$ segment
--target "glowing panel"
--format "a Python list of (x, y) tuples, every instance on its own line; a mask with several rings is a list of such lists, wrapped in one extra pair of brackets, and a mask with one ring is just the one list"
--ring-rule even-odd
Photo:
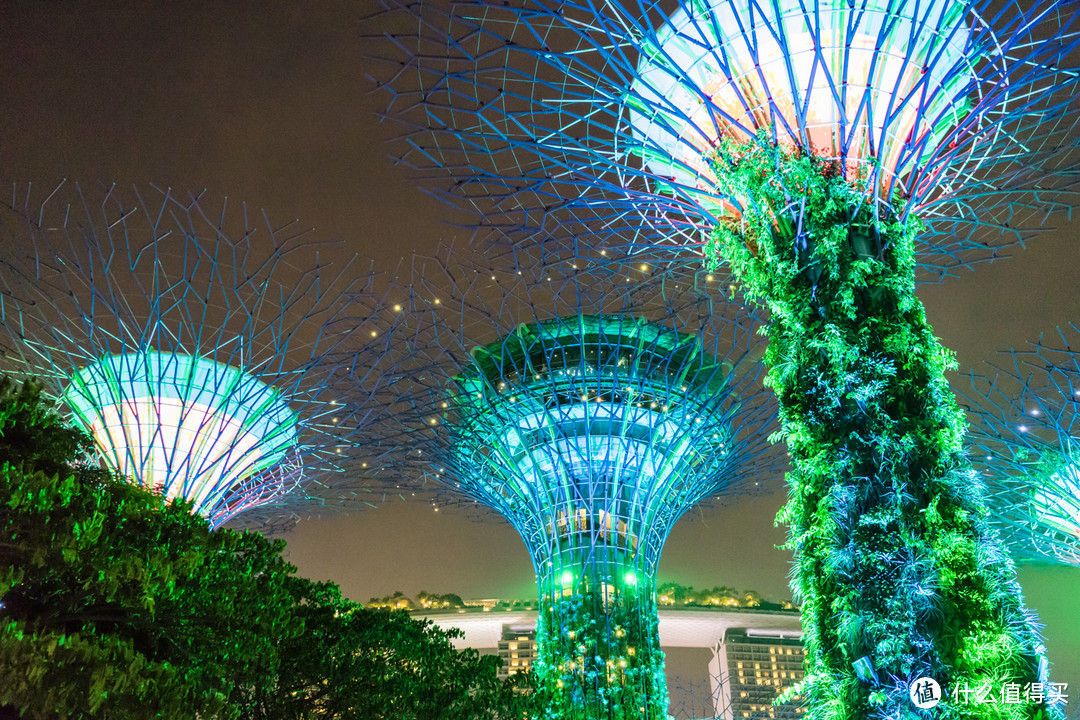
[(932, 150), (941, 134), (955, 125), (972, 75), (964, 48), (969, 34), (962, 17), (962, 5), (943, 0), (914, 3), (874, 0), (852, 4), (844, 0), (819, 0), (808, 13), (806, 3), (790, 0), (760, 3), (743, 0), (707, 0), (683, 5), (653, 38), (645, 38), (637, 76), (627, 100), (634, 134), (650, 171), (681, 185), (712, 193), (717, 185), (707, 158), (724, 135), (743, 141), (760, 128), (775, 128), (779, 141), (813, 149), (818, 154), (846, 161), (849, 173), (870, 158), (880, 163), (883, 177), (902, 175)]
[(109, 467), (144, 486), (172, 498), (180, 496), (192, 501), (199, 512), (207, 516), (240, 482), (279, 463), (297, 441), (297, 417), (275, 389), (248, 376), (240, 370), (208, 360), (183, 355), (148, 352), (107, 357), (74, 373), (63, 399), (94, 438)]

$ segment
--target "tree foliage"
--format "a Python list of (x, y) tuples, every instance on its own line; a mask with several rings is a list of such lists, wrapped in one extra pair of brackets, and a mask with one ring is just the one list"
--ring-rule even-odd
[(370, 598), (367, 604), (368, 607), (380, 607), (411, 610), (424, 609), (434, 610), (447, 609), (458, 609), (467, 607), (460, 596), (452, 593), (442, 594), (422, 591), (417, 594), (415, 600), (406, 596), (400, 590), (384, 596)]
[(713, 607), (717, 606), (774, 609), (794, 609), (790, 603), (775, 603), (763, 600), (758, 592), (753, 590), (740, 591), (728, 586), (715, 586), (710, 589), (697, 590), (690, 586), (684, 586), (674, 582), (666, 582), (659, 585), (657, 589), (658, 601), (660, 605), (669, 605), (699, 607)]
[(583, 583), (573, 594), (547, 593), (542, 598), (537, 630), (537, 656), (533, 671), (538, 716), (552, 720), (664, 720), (667, 716), (668, 696), (664, 672), (664, 654), (660, 647), (655, 589), (651, 583), (642, 582), (635, 587), (624, 586), (616, 593), (586, 589)]
[[(338, 718), (363, 718), (395, 720), (486, 720), (520, 715), (528, 699), (513, 692), (513, 686), (497, 679), (498, 657), (481, 655), (475, 650), (455, 651), (451, 639), (462, 635), (460, 630), (441, 631), (430, 621), (411, 618), (406, 611), (364, 607), (342, 598), (336, 585), (301, 580), (297, 589), (299, 615), (303, 620), (305, 632), (283, 643), (281, 672), (278, 685), (249, 718), (308, 718), (315, 720)], [(281, 701), (283, 714), (276, 708)]]
[(117, 479), (86, 461), (90, 438), (64, 425), (40, 398), (40, 387), (28, 381), (19, 388), (5, 378), (0, 379), (0, 715), (16, 713), (28, 718), (258, 718), (492, 718), (510, 715), (525, 700), (496, 679), (497, 658), (453, 650), (449, 635), (404, 613), (366, 609), (342, 598), (337, 586), (301, 579), (282, 557), (283, 541), (224, 529), (213, 531), (184, 501), (170, 502)]
[(14, 706), (29, 717), (73, 716), (160, 717), (195, 713), (207, 717), (236, 718), (238, 692), (277, 673), (276, 641), (303, 629), (291, 612), (292, 599), (281, 581), (293, 570), (279, 555), (283, 545), (253, 533), (214, 532), (182, 502), (169, 503), (77, 460), (91, 446), (87, 437), (64, 426), (40, 399), (39, 388), (27, 382), (19, 391), (6, 379), (0, 387), (0, 425), (5, 451), (0, 468), (0, 659), (0, 703)]

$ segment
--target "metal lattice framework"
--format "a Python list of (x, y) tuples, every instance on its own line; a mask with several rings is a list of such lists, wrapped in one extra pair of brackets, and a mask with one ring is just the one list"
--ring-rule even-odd
[(756, 382), (760, 366), (751, 355), (759, 345), (743, 309), (664, 278), (628, 277), (625, 267), (571, 260), (542, 262), (524, 251), (502, 262), (459, 252), (417, 262), (410, 312), (417, 320), (410, 371), (419, 384), (398, 417), (412, 425), (408, 453), (441, 488), (499, 512), (518, 530), (533, 560), (541, 599), (540, 656), (536, 666), (541, 692), (573, 704), (577, 717), (662, 717), (667, 702), (656, 625), (655, 575), (662, 547), (675, 521), (694, 505), (713, 496), (746, 492), (776, 474), (775, 459), (766, 452), (771, 409)]
[(1015, 555), (1028, 559), (1080, 566), (1080, 413), (1080, 355), (1073, 348), (1080, 330), (1072, 325), (1067, 331), (1059, 330), (1058, 341), (1038, 341), (1031, 350), (1011, 352), (1012, 366), (1001, 370), (993, 380), (976, 378), (974, 403), (969, 413), (972, 419), (971, 454), (983, 472), (992, 511)]
[[(718, 186), (716, 155), (724, 139), (735, 141), (764, 133), (774, 142), (835, 160), (850, 178), (858, 177), (870, 204), (897, 207), (921, 221), (918, 260), (926, 278), (940, 278), (959, 265), (993, 257), (1071, 205), (1075, 160), (1076, 72), (1066, 68), (1078, 42), (1074, 8), (1061, 0), (1031, 2), (867, 0), (852, 3), (827, 0), (713, 0), (679, 3), (669, 16), (663, 3), (532, 0), (404, 3), (381, 18), (389, 44), (372, 76), (392, 97), (389, 115), (412, 128), (400, 153), (435, 193), (476, 214), (475, 224), (496, 226), (517, 239), (554, 237), (676, 257), (700, 255), (714, 228), (756, 199), (731, 195)], [(396, 32), (402, 14), (411, 16), (407, 32)]]
[[(331, 473), (360, 446), (374, 447), (378, 440), (367, 433), (377, 420), (378, 365), (389, 349), (371, 274), (355, 276), (352, 268), (320, 261), (317, 243), (305, 242), (299, 228), (272, 226), (267, 218), (248, 217), (248, 209), (164, 190), (123, 192), (116, 187), (94, 192), (64, 185), (38, 202), (29, 188), (16, 188), (0, 215), (0, 279), (6, 289), (0, 303), (5, 339), (4, 371), (38, 376), (79, 425), (93, 435), (102, 461), (118, 474), (168, 498), (184, 497), (215, 527), (234, 518), (262, 527), (280, 526), (362, 492), (362, 483), (335, 488)], [(344, 346), (350, 348), (351, 368), (328, 361), (328, 354)], [(341, 398), (347, 384), (348, 404)]]

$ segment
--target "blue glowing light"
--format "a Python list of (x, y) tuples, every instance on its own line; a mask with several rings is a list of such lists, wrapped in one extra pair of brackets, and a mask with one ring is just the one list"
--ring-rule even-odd
[(276, 390), (236, 369), (213, 361), (176, 354), (145, 352), (107, 357), (74, 373), (63, 398), (87, 431), (91, 433), (108, 464), (118, 473), (170, 498), (182, 497), (193, 502), (197, 511), (207, 515), (248, 478), (282, 462), (297, 442), (297, 416)]
[(302, 517), (356, 507), (383, 496), (373, 485), (386, 444), (378, 429), (391, 410), (379, 394), (399, 317), (384, 289), (374, 289), (374, 272), (326, 262), (291, 224), (279, 225), (247, 208), (167, 189), (140, 191), (105, 185), (97, 191), (65, 183), (38, 199), (29, 188), (12, 193), (20, 204), (0, 205), (0, 342), (5, 373), (34, 376), (94, 436), (102, 463), (137, 484), (169, 498), (186, 497), (214, 528), (226, 522), (262, 529), (283, 530)]
[(969, 438), (986, 487), (992, 517), (1016, 558), (1080, 566), (1080, 414), (1076, 399), (1076, 388), (1080, 381), (1080, 353), (1070, 348), (1077, 347), (1080, 330), (1075, 325), (1039, 340), (1029, 349), (1012, 351), (1009, 366), (995, 367), (993, 380), (974, 375), (970, 411), (972, 426)]

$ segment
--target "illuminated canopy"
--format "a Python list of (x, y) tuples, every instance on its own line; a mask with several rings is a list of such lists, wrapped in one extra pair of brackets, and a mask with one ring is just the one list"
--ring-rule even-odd
[(976, 432), (973, 438), (980, 454), (975, 458), (981, 466), (988, 489), (989, 503), (992, 516), (1010, 547), (1011, 553), (1018, 559), (1060, 563), (1080, 567), (1080, 462), (1041, 440), (1025, 437), (1029, 432), (997, 425), (997, 431), (1001, 434), (991, 438)]
[(516, 251), (513, 264), (491, 263), (485, 252), (423, 262), (413, 297), (414, 313), (420, 317), (409, 364), (416, 367), (406, 408), (397, 415), (411, 428), (405, 454), (450, 494), (496, 510), (520, 533), (534, 565), (540, 600), (535, 687), (551, 696), (555, 715), (568, 720), (626, 717), (651, 720), (667, 719), (667, 698), (657, 626), (656, 571), (664, 543), (677, 519), (700, 501), (767, 484), (775, 462), (766, 442), (773, 413), (756, 381), (760, 367), (753, 355), (760, 342), (743, 307), (687, 284), (643, 277), (607, 262), (566, 261), (531, 250)]
[[(711, 269), (730, 271), (739, 290), (769, 310), (768, 381), (779, 402), (780, 432), (792, 461), (789, 502), (780, 514), (797, 559), (791, 586), (802, 602), (808, 668), (803, 690), (813, 718), (904, 717), (911, 710), (906, 685), (921, 677), (945, 678), (954, 685), (1047, 683), (1044, 650), (961, 451), (965, 425), (945, 378), (952, 357), (938, 343), (915, 291), (917, 266), (941, 276), (1040, 229), (1051, 212), (1075, 202), (1078, 5), (1062, 0), (999, 3), (988, 0), (713, 0), (592, 2), (588, 0), (459, 0), (453, 3), (388, 3), (416, 24), (417, 42), (389, 32), (383, 81), (404, 124), (401, 158), (513, 248), (539, 243), (644, 260), (702, 250)], [(1017, 716), (1044, 713), (1031, 699)], [(970, 712), (945, 702), (945, 714)]]
[(446, 418), (455, 442), (448, 462), (463, 491), (506, 516), (519, 531), (533, 560), (541, 596), (540, 643), (537, 667), (542, 682), (578, 706), (567, 718), (603, 718), (609, 703), (618, 717), (632, 707), (643, 719), (664, 717), (667, 703), (657, 629), (655, 576), (663, 544), (676, 520), (698, 501), (725, 488), (741, 458), (730, 457), (732, 417), (738, 408), (726, 383), (731, 368), (706, 355), (697, 336), (682, 334), (628, 314), (578, 315), (519, 325), (513, 334), (471, 352), (473, 365), (455, 378)]
[(620, 587), (628, 570), (653, 575), (664, 539), (677, 517), (720, 485), (728, 469), (727, 448), (731, 440), (723, 365), (704, 357), (696, 339), (626, 316), (579, 316), (520, 326), (514, 335), (472, 352), (475, 365), (457, 379), (449, 419), (457, 440), (457, 467), (471, 469), (469, 491), (512, 519), (529, 547), (542, 581), (557, 564), (564, 572), (576, 552), (578, 563), (607, 551), (607, 580)]
[[(29, 188), (14, 190), (12, 204), (0, 206), (0, 331), (2, 370), (15, 375), (33, 375), (94, 436), (102, 463), (133, 482), (169, 498), (184, 497), (215, 527), (229, 521), (263, 530), (287, 528), (304, 516), (357, 507), (376, 497), (374, 478), (385, 443), (379, 429), (390, 410), (381, 393), (398, 315), (381, 304), (386, 288), (375, 289), (375, 273), (329, 262), (292, 224), (276, 225), (241, 205), (235, 207), (167, 189), (128, 190), (109, 185), (95, 191), (64, 183), (39, 199)], [(354, 457), (361, 460), (353, 473), (340, 472)]]
[(1034, 543), (1037, 547), (1043, 545), (1043, 555), (1053, 555), (1056, 559), (1065, 563), (1080, 566), (1080, 466), (1075, 459), (1070, 459), (1056, 472), (1050, 473), (1044, 486), (1034, 490), (1031, 499), (1032, 520), (1036, 534)]
[(113, 470), (171, 498), (183, 497), (193, 502), (197, 511), (207, 516), (230, 492), (235, 492), (247, 479), (278, 464), (297, 443), (297, 416), (274, 389), (234, 368), (213, 361), (176, 354), (145, 352), (107, 357), (74, 373), (63, 399), (90, 433)]
[(1080, 566), (1080, 386), (1080, 355), (1069, 347), (1076, 347), (1078, 330), (1074, 327), (1059, 331), (1060, 343), (1040, 340), (1032, 349), (1012, 352), (1012, 367), (997, 368), (993, 380), (975, 377), (969, 414), (972, 421), (970, 454), (979, 466), (987, 489), (991, 515), (1010, 546), (1013, 556), (1023, 559)]
[(708, 159), (724, 136), (743, 141), (765, 127), (780, 141), (844, 162), (851, 173), (868, 162), (878, 163), (887, 175), (902, 175), (932, 151), (941, 137), (967, 113), (971, 79), (962, 4), (945, 0), (919, 3), (879, 0), (851, 4), (845, 0), (821, 0), (812, 14), (797, 0), (761, 3), (742, 0), (709, 0), (681, 5), (655, 36), (643, 39), (637, 77), (627, 98), (633, 130), (650, 171), (686, 187), (712, 193), (717, 183)]
[(633, 0), (598, 4), (589, 0), (459, 0), (451, 4), (388, 2), (388, 27), (415, 27), (416, 43), (391, 33), (372, 45), (373, 74), (388, 96), (388, 115), (404, 122), (398, 153), (426, 187), (473, 215), (473, 222), (524, 243), (544, 238), (668, 256), (701, 247), (716, 226), (755, 201), (725, 184), (720, 146), (737, 146), (754, 136), (786, 150), (829, 160), (879, 213), (920, 218), (919, 265), (939, 278), (958, 264), (991, 257), (1069, 203), (1077, 78), (1068, 60), (1077, 45), (1073, 6), (1063, 0), (999, 3), (988, 0)]

